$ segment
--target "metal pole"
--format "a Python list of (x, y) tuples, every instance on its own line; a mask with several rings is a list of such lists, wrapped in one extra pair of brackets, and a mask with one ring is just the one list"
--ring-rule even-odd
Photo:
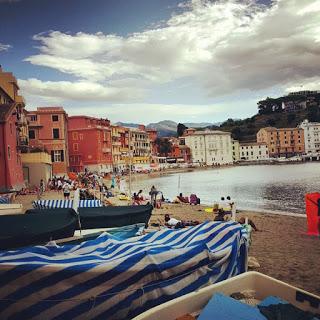
[(131, 149), (131, 133), (129, 128), (129, 140), (128, 138), (129, 146), (129, 196), (131, 200), (131, 194), (132, 196), (131, 189), (131, 168), (132, 164)]

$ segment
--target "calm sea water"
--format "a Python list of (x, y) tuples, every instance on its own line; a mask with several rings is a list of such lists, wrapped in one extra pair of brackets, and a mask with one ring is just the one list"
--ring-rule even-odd
[[(195, 192), (201, 199), (201, 203), (210, 205), (215, 201), (219, 200), (221, 196), (225, 197), (229, 195), (237, 204), (237, 208), (242, 209), (277, 211), (281, 211), (304, 214), (305, 210), (305, 206), (304, 197), (306, 193), (313, 192), (320, 192), (320, 163), (313, 162), (300, 164), (282, 165), (241, 166), (180, 173), (166, 174), (159, 177), (145, 179), (138, 175), (132, 178), (132, 190), (137, 190), (142, 189), (147, 193), (152, 185), (156, 186), (158, 190), (161, 190), (166, 198), (172, 199), (177, 195), (180, 190), (185, 196)], [(180, 175), (180, 188), (178, 190), (179, 180)]]

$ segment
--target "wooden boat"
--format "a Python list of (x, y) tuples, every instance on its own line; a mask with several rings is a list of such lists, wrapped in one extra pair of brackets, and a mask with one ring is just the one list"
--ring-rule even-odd
[(43, 210), (42, 214), (31, 213), (27, 214), (0, 215), (0, 223), (1, 227), (0, 232), (0, 250), (5, 250), (13, 248), (45, 243), (51, 240), (65, 238), (73, 236), (74, 232), (78, 226), (78, 217), (74, 210), (70, 209), (53, 209), (51, 210)]
[[(254, 299), (261, 301), (269, 296), (276, 296), (288, 302), (302, 310), (312, 312), (316, 314), (320, 312), (320, 297), (297, 288), (286, 283), (257, 272), (251, 271), (206, 287), (159, 305), (135, 317), (133, 320), (147, 320), (160, 319), (173, 320), (186, 315), (197, 317), (201, 312), (215, 293), (221, 293), (228, 296), (232, 294), (250, 290), (255, 294)], [(214, 313), (211, 318), (214, 319)]]
[(23, 213), (23, 209), (22, 204), (0, 204), (0, 215), (15, 214), (21, 214)]

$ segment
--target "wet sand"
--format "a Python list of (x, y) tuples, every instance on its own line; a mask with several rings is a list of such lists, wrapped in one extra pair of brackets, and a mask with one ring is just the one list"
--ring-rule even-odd
[[(319, 270), (320, 260), (320, 238), (305, 235), (307, 226), (305, 217), (286, 216), (263, 213), (242, 211), (237, 214), (237, 218), (246, 217), (253, 220), (259, 231), (253, 232), (252, 239), (252, 244), (249, 251), (249, 256), (254, 256), (262, 266), (254, 270), (263, 273), (313, 293), (320, 295), (320, 274)], [(203, 221), (208, 220), (213, 220), (214, 214), (204, 212), (205, 206), (191, 206), (187, 204), (163, 204), (161, 209), (155, 209), (151, 219), (151, 223), (164, 223), (164, 215), (167, 213), (178, 219)], [(19, 196), (15, 199), (15, 203), (22, 203), (25, 210), (32, 207), (32, 201), (37, 199), (37, 195), (29, 195), (25, 196)], [(60, 192), (53, 191), (44, 193), (43, 199), (62, 199), (64, 195)], [(120, 201), (115, 198), (110, 198), (111, 202), (117, 205), (126, 205), (127, 201)]]

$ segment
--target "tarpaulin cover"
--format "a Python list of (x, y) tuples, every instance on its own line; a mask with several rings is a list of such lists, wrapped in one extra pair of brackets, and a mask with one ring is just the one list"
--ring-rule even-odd
[(206, 222), (197, 226), (178, 230), (162, 230), (138, 238), (119, 241), (109, 235), (104, 234), (94, 240), (88, 241), (76, 246), (38, 246), (16, 251), (0, 252), (0, 319), (128, 319), (150, 308), (213, 283), (224, 280), (245, 271), (247, 255), (247, 242), (240, 225), (234, 222)]

